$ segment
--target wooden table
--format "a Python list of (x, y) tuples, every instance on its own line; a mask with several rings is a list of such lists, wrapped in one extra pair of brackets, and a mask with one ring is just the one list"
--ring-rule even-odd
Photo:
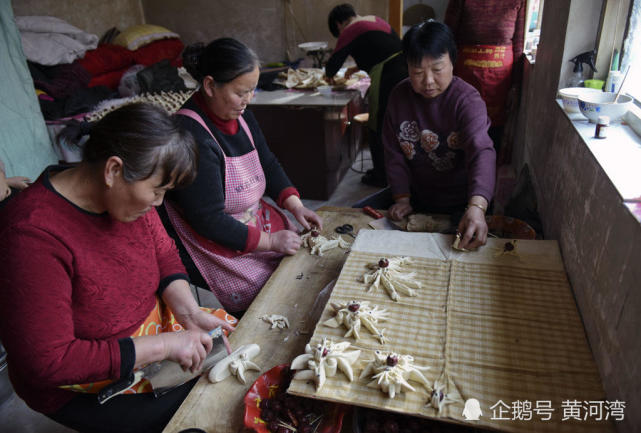
[[(308, 250), (301, 248), (296, 255), (284, 259), (249, 308), (230, 337), (232, 348), (255, 342), (261, 346), (261, 353), (254, 361), (266, 371), (276, 365), (288, 363), (296, 356), (302, 353), (315, 327), (314, 315), (310, 313), (318, 295), (324, 287), (338, 277), (347, 255), (343, 249), (331, 250), (322, 257), (310, 255)], [(195, 427), (214, 433), (233, 433), (246, 431), (243, 424), (244, 408), (243, 397), (257, 376), (259, 372), (248, 372), (245, 386), (232, 378), (217, 384), (210, 384), (207, 378), (203, 377), (197, 383), (165, 429), (165, 433), (176, 433), (184, 429)], [(373, 220), (359, 209), (330, 207), (323, 207), (318, 212), (324, 220), (324, 235), (333, 234), (334, 227), (347, 223), (353, 225), (356, 232)], [(289, 318), (290, 328), (270, 330), (268, 324), (258, 318), (267, 314), (281, 314)], [(351, 421), (348, 416), (344, 423), (343, 432), (351, 432)], [(325, 304), (317, 306), (322, 310)]]
[(353, 164), (360, 147), (365, 126), (352, 121), (354, 116), (364, 111), (364, 102), (358, 90), (334, 91), (330, 96), (325, 96), (316, 91), (310, 90), (305, 91), (280, 89), (282, 90), (257, 92), (249, 107), (257, 119), (270, 150), (276, 155), (288, 176), (304, 198), (326, 200), (330, 197), (347, 170)]

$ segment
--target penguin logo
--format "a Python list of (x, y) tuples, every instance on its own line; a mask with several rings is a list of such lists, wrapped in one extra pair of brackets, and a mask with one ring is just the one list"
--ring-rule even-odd
[(478, 400), (474, 398), (469, 398), (465, 403), (464, 409), (462, 415), (465, 419), (469, 421), (474, 420), (479, 420), (479, 417), (483, 415), (480, 406), (480, 404)]

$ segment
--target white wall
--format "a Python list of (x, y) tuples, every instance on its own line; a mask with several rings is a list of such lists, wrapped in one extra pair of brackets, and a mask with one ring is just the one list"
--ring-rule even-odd
[[(567, 83), (573, 72), (574, 64), (569, 60), (580, 53), (595, 49), (600, 20), (602, 5), (604, 0), (583, 0), (579, 1), (573, 1), (570, 6), (570, 12), (567, 25), (567, 28), (572, 30), (567, 33), (563, 50), (563, 62), (561, 68), (559, 88), (568, 87)], [(584, 77), (592, 78), (592, 72), (589, 66), (584, 65)]]
[(86, 32), (101, 36), (108, 30), (113, 27), (123, 30), (132, 25), (144, 23), (144, 18), (140, 0), (17, 0), (13, 0), (12, 5), (15, 16), (32, 16), (45, 15), (58, 17)]

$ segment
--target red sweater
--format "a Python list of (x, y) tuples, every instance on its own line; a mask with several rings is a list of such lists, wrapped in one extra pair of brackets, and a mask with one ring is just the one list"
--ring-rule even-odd
[(46, 413), (55, 412), (74, 396), (74, 392), (63, 390), (57, 386), (119, 378), (134, 366), (131, 353), (133, 346), (128, 338), (142, 323), (154, 307), (156, 291), (174, 279), (185, 278), (185, 271), (172, 241), (166, 233), (154, 209), (130, 224), (114, 220), (107, 214), (94, 214), (78, 208), (52, 189), (46, 170), (38, 181), (18, 195), (0, 215), (0, 338), (7, 351), (10, 376), (16, 392), (32, 409)]
[(526, 1), (522, 0), (450, 0), (446, 11), (445, 22), (451, 29), (455, 36), (458, 45), (512, 45), (514, 62), (522, 55), (524, 42)]

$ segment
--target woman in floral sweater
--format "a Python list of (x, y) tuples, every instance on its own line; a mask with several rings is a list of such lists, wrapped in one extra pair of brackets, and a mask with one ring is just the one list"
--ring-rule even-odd
[(488, 231), (484, 216), (492, 197), (494, 188), (496, 155), (488, 131), (490, 123), (485, 104), (475, 88), (453, 75), (453, 65), (456, 60), (456, 46), (450, 30), (445, 24), (429, 21), (409, 29), (403, 40), (403, 50), (408, 63), (409, 78), (399, 83), (391, 94), (384, 123), (383, 136), (387, 175), (395, 202), (389, 210), (391, 218), (399, 220), (415, 210), (442, 213), (463, 213), (457, 230), (462, 234), (461, 247), (471, 249), (485, 244)]

